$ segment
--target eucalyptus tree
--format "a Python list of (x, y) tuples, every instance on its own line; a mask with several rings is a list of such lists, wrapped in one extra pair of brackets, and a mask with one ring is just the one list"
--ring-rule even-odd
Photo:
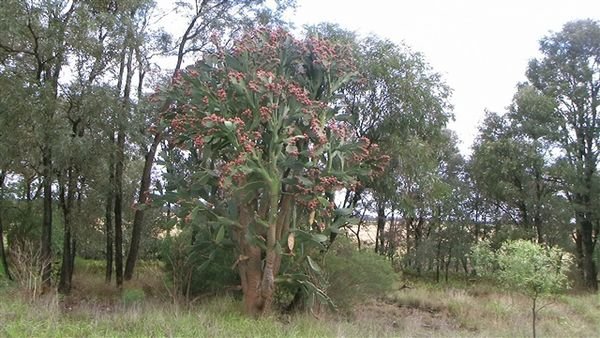
[(399, 210), (398, 167), (413, 160), (412, 156), (421, 153), (411, 146), (430, 143), (440, 138), (445, 125), (452, 116), (448, 98), (451, 91), (438, 74), (432, 70), (423, 56), (404, 45), (400, 45), (374, 36), (360, 38), (352, 32), (345, 31), (334, 25), (323, 24), (308, 29), (310, 34), (329, 37), (354, 48), (353, 56), (356, 60), (358, 71), (357, 79), (343, 87), (340, 99), (344, 106), (342, 111), (353, 127), (352, 132), (355, 138), (367, 137), (380, 145), (391, 158), (390, 166), (386, 170), (385, 174), (374, 181), (363, 181), (358, 189), (346, 191), (344, 202), (345, 207), (355, 207), (367, 190), (374, 197), (378, 219), (376, 250), (383, 249), (382, 239), (387, 218), (394, 209)]
[[(78, 2), (67, 1), (35, 2), (5, 1), (0, 6), (0, 14), (3, 18), (0, 29), (5, 32), (0, 39), (0, 48), (4, 52), (2, 57), (3, 67), (2, 77), (13, 77), (19, 79), (14, 90), (8, 90), (6, 95), (17, 97), (24, 103), (7, 109), (9, 114), (25, 114), (28, 123), (23, 125), (27, 127), (32, 136), (31, 152), (40, 166), (39, 173), (43, 183), (43, 214), (41, 244), (42, 272), (44, 284), (50, 285), (52, 253), (51, 246), (53, 199), (52, 185), (55, 179), (54, 168), (54, 157), (57, 145), (55, 140), (59, 139), (63, 130), (59, 120), (59, 115), (65, 108), (61, 97), (63, 93), (64, 68), (70, 47), (69, 35), (72, 31), (72, 20), (82, 5)], [(22, 110), (24, 105), (28, 105), (27, 109)]]
[(553, 116), (557, 124), (556, 143), (561, 152), (561, 162), (565, 172), (565, 192), (572, 206), (577, 226), (576, 243), (582, 264), (583, 279), (588, 289), (598, 290), (597, 271), (594, 255), (600, 224), (598, 212), (599, 191), (598, 178), (598, 162), (600, 135), (600, 121), (597, 116), (600, 99), (600, 24), (593, 20), (582, 20), (566, 23), (561, 31), (544, 37), (540, 42), (541, 57), (530, 62), (527, 75), (532, 85), (545, 95), (553, 100), (556, 107)]
[[(176, 2), (170, 9), (186, 18), (185, 30), (176, 40), (172, 54), (175, 58), (175, 63), (170, 78), (174, 79), (188, 60), (200, 56), (205, 52), (210, 51), (211, 41), (219, 40), (226, 41), (235, 36), (242, 28), (251, 26), (272, 24), (276, 22), (281, 23), (279, 18), (284, 11), (295, 4), (295, 0), (277, 0), (271, 3), (264, 0), (257, 1), (241, 0), (230, 1), (216, 0), (190, 0)], [(152, 141), (142, 145), (144, 149), (144, 162), (136, 204), (141, 207), (136, 208), (132, 228), (132, 236), (127, 258), (124, 275), (125, 279), (131, 279), (137, 258), (144, 219), (145, 210), (143, 206), (150, 203), (150, 192), (152, 169), (157, 151), (163, 139), (163, 130), (158, 122), (159, 113), (163, 113), (170, 105), (167, 103), (155, 110), (159, 111), (150, 116), (151, 134)], [(160, 39), (168, 45), (171, 39), (168, 35), (162, 34)]]
[[(318, 271), (317, 263), (308, 256), (303, 245), (296, 248), (294, 243), (309, 240), (322, 244), (328, 239), (323, 235), (337, 230), (332, 215), (346, 213), (335, 205), (334, 192), (355, 183), (358, 176), (374, 175), (383, 169), (386, 157), (378, 155), (368, 139), (352, 140), (349, 136), (346, 123), (336, 118), (333, 99), (338, 90), (354, 74), (347, 50), (316, 37), (298, 41), (282, 29), (268, 30), (261, 29), (248, 32), (235, 41), (232, 49), (220, 48), (218, 54), (206, 57), (176, 78), (167, 95), (174, 100), (165, 116), (169, 124), (173, 144), (195, 154), (194, 185), (191, 196), (180, 195), (179, 206), (185, 211), (184, 220), (190, 222), (205, 222), (213, 227), (215, 243), (222, 244), (227, 232), (235, 246), (238, 258), (235, 264), (240, 276), (246, 312), (255, 316), (270, 312), (277, 281), (281, 276), (284, 256), (292, 260), (298, 255), (300, 265), (305, 262)], [(290, 274), (284, 280), (298, 280), (301, 276)]]
[[(110, 112), (124, 111), (115, 98), (120, 96), (120, 89), (115, 96), (114, 86), (121, 87), (112, 74), (123, 62), (123, 44), (132, 45), (126, 19), (135, 14), (137, 8), (148, 8), (150, 2), (138, 1), (96, 3), (72, 1), (30, 2), (6, 1), (1, 6), (5, 34), (0, 37), (3, 71), (1, 75), (2, 83), (13, 82), (1, 107), (7, 111), (9, 124), (3, 125), (3, 138), (23, 139), (21, 152), (13, 157), (15, 163), (30, 163), (36, 175), (32, 176), (19, 169), (14, 174), (22, 175), (27, 187), (26, 200), (30, 199), (29, 186), (36, 176), (41, 176), (44, 196), (42, 244), (44, 282), (49, 283), (53, 201), (58, 200), (64, 223), (61, 271), (59, 289), (63, 292), (70, 291), (75, 248), (74, 226), (83, 215), (79, 209), (90, 188), (90, 183), (98, 182), (95, 168), (104, 166), (103, 155), (111, 153), (103, 141), (96, 136), (109, 134), (117, 117)], [(120, 81), (130, 86), (132, 81)], [(58, 182), (56, 191), (51, 187)], [(129, 80), (134, 72), (128, 72)]]
[(554, 107), (553, 103), (530, 85), (522, 84), (515, 96), (509, 112), (502, 116), (488, 112), (480, 130), (480, 135), (473, 149), (470, 170), (471, 176), (480, 192), (502, 210), (504, 214), (516, 227), (517, 237), (524, 237), (534, 239), (539, 243), (547, 242), (557, 214), (552, 213), (561, 209), (556, 207), (562, 199), (557, 195), (559, 188), (552, 176), (555, 161), (552, 156), (553, 142), (547, 135), (552, 129), (551, 117)]

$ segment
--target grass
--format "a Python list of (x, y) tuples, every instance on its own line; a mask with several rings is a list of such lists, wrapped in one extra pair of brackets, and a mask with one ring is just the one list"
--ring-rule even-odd
[[(493, 285), (486, 283), (468, 285), (464, 283), (434, 284), (415, 279), (410, 282), (411, 287), (395, 291), (379, 299), (373, 299), (356, 307), (352, 316), (344, 317), (334, 314), (324, 314), (317, 318), (309, 314), (300, 314), (292, 316), (275, 316), (255, 320), (243, 315), (238, 298), (223, 296), (184, 306), (175, 303), (170, 299), (162, 276), (155, 264), (144, 264), (137, 279), (128, 283), (119, 291), (113, 286), (104, 284), (102, 270), (85, 262), (79, 262), (72, 295), (64, 297), (51, 292), (32, 302), (20, 292), (14, 284), (0, 283), (0, 337), (271, 337), (526, 337), (530, 336), (530, 321), (529, 300), (519, 295), (498, 291)], [(600, 296), (585, 294), (565, 294), (541, 311), (538, 330), (540, 336), (595, 337), (600, 335)]]

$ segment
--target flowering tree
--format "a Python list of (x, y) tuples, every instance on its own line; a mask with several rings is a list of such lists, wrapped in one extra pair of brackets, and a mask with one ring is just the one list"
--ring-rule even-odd
[(334, 199), (336, 190), (358, 186), (361, 177), (372, 176), (382, 171), (387, 160), (368, 139), (350, 139), (349, 125), (341, 107), (336, 106), (335, 92), (355, 74), (348, 49), (314, 37), (299, 40), (282, 30), (261, 29), (247, 33), (234, 42), (232, 49), (216, 48), (217, 52), (183, 71), (174, 79), (168, 94), (173, 103), (163, 118), (170, 123), (171, 143), (184, 150), (194, 159), (193, 182), (195, 188), (189, 199), (179, 199), (180, 204), (192, 203), (194, 207), (186, 219), (192, 223), (198, 216), (216, 225), (215, 242), (222, 241), (225, 233), (229, 233), (239, 255), (236, 264), (241, 279), (245, 310), (251, 315), (260, 315), (270, 310), (283, 255), (293, 255), (296, 234), (320, 234), (312, 238), (322, 242), (327, 240), (326, 234), (337, 230), (340, 216), (349, 212), (336, 208)]

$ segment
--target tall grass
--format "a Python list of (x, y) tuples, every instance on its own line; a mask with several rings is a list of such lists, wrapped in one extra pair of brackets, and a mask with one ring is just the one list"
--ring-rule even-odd
[[(416, 280), (409, 283), (411, 287), (395, 291), (380, 299), (372, 299), (355, 307), (352, 314), (326, 314), (317, 319), (310, 314), (275, 315), (257, 320), (251, 319), (242, 313), (239, 299), (231, 297), (204, 299), (189, 306), (173, 303), (165, 289), (164, 277), (149, 264), (140, 273), (139, 278), (127, 283), (121, 290), (104, 283), (103, 275), (93, 263), (79, 262), (77, 273), (74, 279), (74, 288), (71, 296), (61, 296), (55, 293), (46, 293), (32, 302), (18, 292), (18, 283), (0, 284), (0, 337), (400, 337), (526, 337), (530, 335), (529, 300), (517, 294), (499, 292), (495, 286), (487, 283), (435, 285)], [(595, 337), (600, 335), (600, 296), (573, 295), (562, 295), (540, 313), (539, 330), (540, 336)]]

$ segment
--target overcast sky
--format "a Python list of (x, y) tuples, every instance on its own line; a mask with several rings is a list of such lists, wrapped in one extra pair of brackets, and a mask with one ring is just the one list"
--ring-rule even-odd
[(568, 1), (546, 0), (507, 0), (503, 1), (467, 0), (415, 0), (411, 1), (375, 0), (362, 1), (348, 0), (297, 0), (299, 7), (291, 19), (298, 25), (326, 22), (338, 23), (344, 28), (355, 30), (362, 34), (373, 34), (398, 42), (403, 42), (416, 51), (422, 52), (435, 71), (443, 75), (446, 82), (454, 91), (451, 101), (456, 119), (450, 126), (460, 136), (462, 153), (468, 153), (485, 109), (502, 113), (510, 103), (517, 83), (525, 80), (525, 72), (528, 61), (538, 55), (538, 41), (551, 31), (560, 31), (564, 23), (573, 20), (590, 18), (600, 20), (600, 0), (572, 0)]

